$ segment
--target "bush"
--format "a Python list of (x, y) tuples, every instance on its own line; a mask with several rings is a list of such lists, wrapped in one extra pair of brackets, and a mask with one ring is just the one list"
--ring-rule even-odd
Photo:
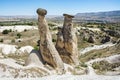
[(88, 66), (84, 63), (81, 63), (80, 66), (82, 67), (86, 67)]
[(52, 42), (56, 42), (56, 39), (52, 39)]
[(0, 42), (3, 42), (3, 39), (0, 39)]
[(3, 30), (2, 34), (8, 34), (9, 32), (9, 30), (5, 29), (7, 30)]
[(94, 69), (99, 69), (100, 67), (101, 66), (97, 63), (93, 63), (92, 66)]
[(48, 26), (52, 27), (55, 26), (56, 26), (56, 25), (52, 23), (48, 23)]
[(39, 47), (38, 46), (34, 46), (34, 50), (39, 50)]
[(12, 29), (10, 29), (9, 32), (12, 32)]
[(21, 38), (22, 35), (19, 33), (17, 34), (18, 38)]
[(24, 32), (28, 31), (26, 30), (28, 29), (24, 29)]
[(120, 66), (120, 63), (110, 63), (106, 61), (101, 61), (99, 62), (94, 62), (92, 65), (93, 68), (101, 71), (111, 71), (115, 69), (113, 68), (116, 68)]

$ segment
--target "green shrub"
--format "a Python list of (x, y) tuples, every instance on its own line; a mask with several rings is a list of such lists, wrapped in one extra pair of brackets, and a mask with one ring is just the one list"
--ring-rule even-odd
[(87, 54), (82, 55), (79, 57), (82, 62), (86, 62), (92, 59), (100, 58), (103, 57), (103, 53), (99, 52), (95, 52), (95, 50), (94, 50), (90, 52), (85, 53)]
[(96, 63), (93, 63), (92, 66), (94, 69), (99, 69), (100, 67), (100, 65)]
[(28, 31), (26, 30), (28, 29), (24, 29), (24, 32)]
[(3, 42), (3, 39), (0, 39), (0, 42)]
[(9, 32), (9, 30), (5, 29), (7, 30), (3, 30), (2, 34), (8, 34)]
[(39, 50), (39, 47), (38, 46), (34, 46), (34, 50)]
[(52, 39), (52, 42), (56, 42), (56, 39)]
[(56, 25), (52, 23), (48, 23), (48, 26), (52, 27), (55, 26), (56, 26)]
[(12, 32), (12, 29), (10, 29), (9, 32)]
[(88, 66), (84, 63), (81, 63), (80, 66), (82, 67), (86, 67)]
[(21, 38), (22, 35), (19, 33), (17, 34), (18, 38)]
[(92, 65), (93, 68), (101, 71), (111, 71), (115, 68), (119, 67), (120, 65), (120, 63), (110, 63), (106, 61), (102, 61), (98, 62), (94, 62)]

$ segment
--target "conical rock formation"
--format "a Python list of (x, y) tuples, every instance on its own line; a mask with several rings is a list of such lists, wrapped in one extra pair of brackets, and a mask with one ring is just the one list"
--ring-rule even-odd
[(52, 41), (51, 33), (50, 33), (48, 25), (45, 19), (45, 14), (46, 16), (47, 12), (45, 9), (38, 8), (40, 9), (37, 9), (38, 19), (38, 26), (40, 37), (40, 50), (42, 57), (45, 62), (49, 64), (55, 68), (56, 68), (56, 69), (60, 75), (61, 74), (64, 72), (64, 67), (63, 62), (60, 56), (59, 55), (59, 54), (54, 45)]
[(42, 67), (43, 65), (44, 67), (43, 62), (41, 55), (40, 56), (39, 51), (35, 50), (32, 50), (27, 59), (25, 62), (25, 66), (27, 66), (31, 64), (37, 65)]
[(58, 28), (57, 41), (56, 45), (56, 49), (57, 49), (62, 59), (65, 63), (78, 65), (79, 64), (78, 59), (78, 53), (77, 42), (77, 38), (75, 33), (75, 29), (74, 31), (72, 24), (72, 19), (74, 16), (66, 14), (63, 14), (64, 18), (64, 24), (62, 28)]

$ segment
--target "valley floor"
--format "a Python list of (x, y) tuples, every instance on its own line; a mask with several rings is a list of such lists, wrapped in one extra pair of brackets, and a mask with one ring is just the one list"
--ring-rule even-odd
[(47, 76), (39, 78), (16, 78), (18, 79), (10, 78), (0, 78), (0, 80), (120, 80), (120, 75), (116, 76), (109, 76), (99, 75), (93, 76), (95, 75), (75, 75), (65, 74), (63, 75), (55, 75)]
[[(46, 68), (34, 65), (33, 64), (28, 66), (23, 66), (24, 62), (24, 58), (21, 58), (21, 60), (15, 58), (18, 56), (12, 57), (7, 56), (7, 57), (3, 55), (9, 55), (7, 54), (13, 53), (14, 55), (18, 51), (20, 55), (20, 51), (21, 53), (21, 54), (26, 52), (26, 50), (28, 50), (27, 53), (30, 53), (33, 48), (33, 47), (28, 46), (20, 47), (20, 49), (16, 48), (16, 45), (14, 45), (0, 44), (0, 51), (1, 49), (0, 56), (0, 80), (120, 80), (120, 72), (116, 75), (112, 76), (104, 75), (97, 75), (92, 67), (92, 65), (94, 62), (98, 62), (104, 60), (108, 61), (108, 62), (112, 63), (116, 62), (119, 63), (119, 60), (120, 54), (116, 54), (120, 52), (115, 51), (115, 53), (111, 52), (112, 51), (116, 50), (116, 44), (114, 44), (110, 42), (110, 43), (100, 45), (96, 45), (90, 46), (80, 50), (79, 52), (83, 57), (81, 59), (83, 58), (84, 63), (88, 66), (87, 67), (88, 73), (83, 75), (73, 75), (68, 72), (68, 73), (61, 75), (51, 74), (53, 73)], [(25, 30), (26, 28), (23, 29), (22, 26), (14, 26), (9, 29), (12, 29), (14, 31), (19, 30), (21, 30), (17, 32), (21, 32)], [(29, 38), (25, 39), (23, 36), (25, 43), (30, 41), (29, 40), (30, 38), (34, 41), (36, 41), (32, 38), (36, 38), (37, 37), (33, 37), (37, 34), (34, 33), (35, 35), (32, 37), (26, 36)], [(29, 27), (29, 30), (38, 29), (34, 26), (26, 26)], [(2, 27), (0, 28), (0, 32), (1, 32), (5, 29), (6, 29), (10, 28), (6, 26), (7, 27)], [(101, 53), (101, 56), (104, 52), (107, 52), (101, 57), (95, 57), (97, 56)], [(100, 50), (100, 53), (99, 52), (97, 53), (97, 50)], [(99, 31), (98, 29), (94, 29), (94, 30)], [(33, 33), (29, 32), (32, 33), (28, 35), (34, 34)], [(112, 48), (110, 50), (110, 47), (114, 47)], [(93, 56), (93, 58), (89, 58), (92, 56)], [(118, 68), (120, 71), (120, 66)], [(109, 54), (107, 57), (106, 54)], [(49, 76), (44, 76), (47, 75), (48, 75), (49, 73)], [(56, 33), (54, 30), (54, 34)], [(27, 34), (29, 33), (23, 32)], [(33, 76), (35, 77), (37, 78), (33, 78)], [(101, 51), (104, 50), (103, 52)], [(89, 52), (92, 51), (94, 52)], [(86, 57), (86, 60), (84, 60), (85, 59)], [(19, 44), (21, 44), (20, 42)], [(14, 48), (14, 52), (13, 50)], [(96, 53), (94, 53), (95, 51)], [(19, 27), (21, 28), (18, 28)], [(23, 35), (24, 37), (24, 34)], [(15, 39), (16, 41), (16, 38)], [(105, 51), (106, 50), (108, 51)], [(108, 52), (110, 53), (107, 53)], [(53, 72), (54, 74), (54, 71)], [(42, 77), (43, 76), (45, 77)]]

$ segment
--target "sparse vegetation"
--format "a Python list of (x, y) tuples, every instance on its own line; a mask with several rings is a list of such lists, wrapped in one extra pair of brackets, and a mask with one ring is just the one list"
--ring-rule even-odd
[(16, 21), (17, 20), (11, 21), (6, 21), (0, 22), (0, 26), (8, 26), (21, 25), (25, 25), (36, 26), (37, 24), (37, 19), (19, 19)]
[(56, 42), (56, 39), (52, 39), (52, 42)]
[(56, 26), (54, 23), (49, 22), (48, 25), (49, 26), (51, 27)]
[(28, 31), (26, 30), (28, 29), (24, 29), (24, 32)]
[(120, 52), (120, 50), (119, 49), (113, 50), (112, 46), (111, 48), (107, 48), (98, 50), (93, 50), (84, 54), (85, 55), (82, 55), (79, 57), (80, 61), (85, 62), (86, 62), (92, 59), (101, 58), (111, 56), (119, 53), (117, 52)]
[(18, 38), (21, 38), (22, 35), (19, 33), (17, 35)]
[[(79, 50), (86, 47), (91, 46), (95, 44), (101, 44), (98, 40), (103, 37), (104, 33), (105, 32), (100, 32), (100, 33), (96, 31), (97, 32), (90, 31), (89, 28), (99, 28), (103, 31), (104, 29), (119, 30), (119, 23), (94, 23), (90, 22), (82, 23), (76, 23), (74, 20), (74, 28), (79, 28), (80, 26), (85, 27), (87, 27), (86, 30), (82, 29), (77, 32), (79, 32), (77, 36), (78, 38), (78, 46)], [(15, 31), (14, 32), (10, 29), (5, 31), (4, 34), (1, 34), (4, 38), (2, 39), (2, 36), (0, 42), (4, 42), (12, 44), (19, 46), (19, 48), (23, 46), (29, 45), (34, 47), (35, 50), (39, 50), (39, 48), (36, 41), (39, 40), (39, 35), (38, 30), (30, 30), (24, 29), (24, 31), (23, 32), (19, 32)], [(104, 49), (99, 50), (95, 50), (85, 53), (87, 54), (81, 55), (80, 54), (79, 61), (80, 59), (80, 63), (79, 65), (75, 67), (76, 71), (71, 69), (69, 70), (75, 74), (84, 74), (86, 73), (86, 69), (88, 66), (84, 63), (86, 62), (93, 59), (101, 58), (109, 56), (116, 54), (118, 54), (119, 50), (116, 50), (116, 51), (111, 48), (106, 48)], [(105, 61), (101, 62), (99, 62), (93, 63), (92, 67), (97, 70), (100, 71), (113, 71), (116, 67), (120, 66), (120, 64), (119, 63), (111, 64)], [(13, 54), (5, 55), (4, 58), (11, 58), (16, 60), (17, 62), (17, 64), (23, 65), (25, 65), (20, 63), (23, 62), (27, 59), (28, 55), (28, 54), (24, 53), (26, 54)], [(2, 22), (6, 24), (0, 24), (1, 25), (3, 26), (8, 25), (6, 26), (15, 25), (29, 25), (33, 26), (37, 25), (37, 21), (36, 20), (34, 21), (22, 20), (24, 21), (12, 22)], [(56, 32), (54, 33), (52, 33), (52, 41), (55, 45), (56, 43), (57, 37), (56, 33), (57, 29), (56, 25), (58, 24), (60, 24), (63, 22), (56, 21), (52, 22), (49, 22), (48, 25), (50, 29), (51, 33), (52, 31)], [(91, 34), (91, 33), (96, 37), (97, 43), (88, 43), (89, 34)], [(113, 37), (114, 40), (117, 41), (117, 38)], [(87, 35), (84, 35), (84, 33), (87, 33)], [(5, 34), (9, 34), (7, 35), (3, 35)], [(9, 39), (10, 41), (10, 42), (8, 41)], [(4, 41), (2, 40), (4, 39)], [(108, 66), (110, 67), (107, 67)], [(34, 69), (33, 70), (34, 72)]]
[(38, 46), (34, 46), (35, 51), (36, 50), (39, 50), (39, 47)]
[(3, 30), (2, 34), (8, 34), (9, 32), (9, 30), (5, 29), (7, 30)]
[(82, 67), (87, 67), (87, 64), (86, 64), (82, 62), (80, 65)]
[(28, 53), (24, 53), (22, 54), (13, 54), (3, 55), (7, 58), (11, 58), (17, 60), (19, 62), (21, 61), (19, 60), (25, 61), (27, 59), (28, 55)]
[(106, 61), (101, 61), (99, 62), (94, 62), (92, 65), (93, 68), (98, 70), (101, 71), (114, 71), (114, 68), (116, 68), (120, 66), (120, 63), (110, 63)]
[(99, 58), (101, 56), (98, 56), (102, 53), (91, 53), (93, 52), (89, 53), (91, 52), (87, 53), (83, 55), (81, 55), (79, 59), (83, 62), (86, 62), (92, 59)]
[(1, 44), (3, 41), (3, 39), (0, 39)]

